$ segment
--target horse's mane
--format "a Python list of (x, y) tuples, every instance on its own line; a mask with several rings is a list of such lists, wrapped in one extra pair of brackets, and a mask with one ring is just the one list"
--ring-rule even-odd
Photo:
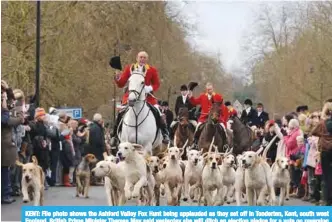
[(251, 130), (250, 127), (243, 123), (238, 116), (233, 116), (234, 123), (235, 122), (237, 122), (239, 124), (240, 128), (245, 128)]

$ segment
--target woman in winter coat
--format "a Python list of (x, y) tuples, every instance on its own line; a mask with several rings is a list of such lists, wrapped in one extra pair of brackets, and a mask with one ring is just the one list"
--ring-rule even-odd
[[(266, 123), (265, 128), (265, 132), (264, 139), (266, 142), (270, 142), (276, 135), (275, 128), (274, 126), (275, 122), (274, 120), (270, 120)], [(272, 165), (275, 161), (277, 154), (278, 141), (279, 143), (280, 139), (278, 138), (277, 137), (271, 146), (267, 154), (267, 159), (268, 157), (271, 161), (271, 163)]]
[(35, 155), (38, 161), (38, 164), (41, 166), (45, 173), (48, 170), (50, 162), (49, 153), (49, 147), (47, 141), (48, 136), (47, 132), (46, 119), (46, 113), (44, 109), (42, 108), (37, 108), (35, 111), (35, 119), (34, 121), (29, 123), (29, 125), (31, 129), (30, 134), (32, 139), (33, 149), (33, 155)]
[(64, 139), (62, 143), (62, 150), (60, 153), (60, 160), (63, 167), (63, 182), (64, 186), (69, 187), (71, 187), (72, 186), (70, 182), (70, 168), (74, 166), (74, 159), (75, 153), (73, 143), (72, 144), (71, 131), (68, 129), (64, 129), (61, 134), (64, 136)]
[[(299, 121), (292, 116), (290, 115), (286, 115), (283, 119), (283, 128), (279, 128), (278, 124), (274, 124), (275, 132), (281, 141), (278, 144), (277, 153), (277, 157), (280, 156), (284, 156), (288, 158), (289, 159), (294, 159), (293, 157), (297, 155), (298, 151), (298, 146), (296, 138), (299, 136), (303, 136), (303, 132), (300, 130), (299, 125)], [(290, 170), (291, 174), (292, 187), (296, 186), (297, 181), (296, 183), (297, 178), (295, 178), (295, 174), (296, 169), (294, 165), (294, 161), (290, 161), (291, 166)], [(285, 124), (287, 123), (289, 124), (286, 128)]]
[(69, 123), (72, 133), (72, 142), (74, 147), (75, 155), (73, 161), (73, 167), (71, 168), (70, 175), (71, 180), (70, 178), (71, 183), (74, 183), (75, 181), (75, 168), (78, 166), (82, 159), (82, 156), (80, 148), (81, 148), (82, 139), (77, 135), (78, 131), (78, 122), (75, 120), (70, 120)]
[(78, 127), (77, 130), (76, 135), (81, 139), (80, 148), (81, 157), (87, 154), (84, 152), (88, 150), (88, 145), (87, 141), (88, 135), (88, 124), (87, 126), (88, 121), (86, 119), (82, 118), (81, 118), (78, 123)]
[(18, 113), (16, 117), (11, 116), (7, 104), (7, 95), (8, 85), (3, 79), (1, 82), (1, 141), (1, 204), (12, 204), (15, 200), (11, 196), (10, 176), (10, 172), (9, 167), (14, 165), (17, 158), (17, 149), (14, 144), (12, 138), (13, 140), (13, 127), (17, 126), (24, 123), (23, 113)]
[(312, 135), (319, 137), (318, 145), (320, 154), (320, 161), (322, 169), (322, 179), (324, 183), (324, 198), (326, 202), (326, 206), (332, 206), (332, 173), (331, 175), (332, 167), (332, 111), (332, 98), (325, 103), (322, 111), (321, 120), (313, 130)]
[[(309, 196), (306, 200), (311, 202), (315, 202), (316, 201), (314, 196), (315, 186), (315, 169), (317, 164), (316, 159), (316, 154), (318, 150), (318, 140), (319, 138), (315, 136), (309, 134), (307, 140), (308, 141), (305, 158), (305, 163), (304, 161), (305, 166), (305, 170), (307, 170), (308, 174), (308, 179), (307, 184), (308, 182), (308, 188)], [(318, 124), (320, 120), (320, 116), (318, 112), (313, 112), (309, 117), (306, 122), (306, 128), (310, 133), (314, 127)]]

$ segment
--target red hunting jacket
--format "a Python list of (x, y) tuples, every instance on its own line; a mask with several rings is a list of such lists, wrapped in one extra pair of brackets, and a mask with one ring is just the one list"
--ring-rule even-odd
[(227, 110), (229, 110), (229, 116), (237, 116), (237, 111), (232, 107), (231, 107)]
[[(151, 85), (153, 89), (153, 92), (155, 92), (159, 89), (160, 85), (159, 76), (156, 68), (152, 66), (146, 64), (145, 66), (147, 70), (147, 72), (145, 78), (145, 85)], [(126, 84), (131, 74), (131, 66), (133, 65), (127, 65), (122, 73), (119, 78), (120, 79), (115, 79), (115, 82), (119, 88), (123, 88)], [(148, 95), (147, 98), (147, 102), (152, 105), (156, 105), (158, 100), (154, 98), (150, 95)], [(128, 99), (129, 94), (128, 91), (123, 95), (122, 102), (124, 104), (126, 104)], [(138, 66), (136, 65), (138, 64), (133, 64), (134, 65)]]
[[(207, 93), (203, 93), (197, 98), (191, 97), (190, 100), (191, 104), (195, 106), (200, 105), (201, 107), (201, 114), (198, 120), (198, 122), (206, 122), (208, 117), (209, 112), (212, 106), (212, 101), (208, 99), (208, 95)], [(226, 126), (228, 118), (229, 118), (229, 112), (227, 107), (222, 103), (221, 106), (221, 114), (219, 120), (220, 123), (224, 123), (225, 125)], [(223, 102), (223, 98), (222, 95), (215, 93), (213, 93), (212, 96), (214, 102)]]

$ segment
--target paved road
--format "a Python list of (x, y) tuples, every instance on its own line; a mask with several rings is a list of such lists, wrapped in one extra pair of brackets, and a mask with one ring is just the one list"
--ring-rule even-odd
[[(106, 195), (103, 186), (95, 186), (90, 189), (89, 193), (90, 197), (89, 199), (81, 198), (83, 197), (77, 198), (75, 196), (75, 188), (53, 187), (49, 188), (45, 193), (46, 194), (45, 199), (45, 206), (49, 205), (53, 205), (58, 206), (56, 205), (69, 206), (86, 206), (84, 205), (90, 206), (94, 205), (95, 206), (100, 206), (107, 205)], [(24, 204), (22, 202), (22, 197), (16, 197), (16, 202), (10, 205), (1, 205), (1, 221), (20, 221), (21, 215), (21, 206), (26, 205), (32, 205), (32, 203)], [(312, 204), (302, 201), (298, 199), (292, 199), (286, 202), (286, 205), (299, 206), (307, 206)], [(161, 205), (166, 205), (165, 198), (161, 198)], [(135, 205), (135, 201), (131, 201), (126, 205)], [(188, 203), (182, 202), (183, 205), (193, 205)]]

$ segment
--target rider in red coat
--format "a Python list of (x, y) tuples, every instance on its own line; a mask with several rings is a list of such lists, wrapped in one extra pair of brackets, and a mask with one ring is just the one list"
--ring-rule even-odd
[(199, 118), (197, 128), (196, 126), (195, 139), (195, 143), (197, 143), (199, 134), (199, 128), (201, 124), (206, 122), (208, 118), (209, 113), (212, 106), (212, 102), (216, 103), (220, 103), (221, 108), (220, 106), (221, 111), (219, 119), (219, 122), (223, 129), (226, 137), (227, 139), (227, 132), (226, 128), (229, 115), (227, 107), (223, 104), (223, 99), (222, 95), (214, 92), (213, 90), (213, 86), (211, 83), (207, 83), (206, 86), (206, 92), (201, 94), (198, 98), (194, 98), (192, 95), (192, 91), (189, 92), (188, 96), (190, 99), (189, 101), (195, 106), (200, 105), (201, 107), (201, 114)]
[(212, 102), (222, 103), (221, 104), (221, 114), (219, 118), (219, 122), (226, 126), (227, 121), (229, 116), (227, 107), (223, 104), (223, 99), (222, 95), (214, 92), (213, 89), (213, 85), (209, 82), (206, 86), (206, 92), (199, 95), (201, 96), (194, 98), (190, 92), (190, 100), (191, 104), (195, 106), (200, 105), (201, 107), (201, 112), (200, 116), (198, 120), (198, 125), (200, 125), (205, 122), (206, 122), (209, 114), (209, 112), (212, 106)]
[(226, 101), (225, 104), (225, 105), (228, 109), (229, 113), (229, 116), (237, 116), (238, 115), (237, 112), (231, 104), (231, 102), (230, 101)]
[[(145, 80), (145, 89), (146, 93), (156, 92), (159, 88), (160, 87), (160, 83), (158, 73), (155, 67), (154, 67), (147, 64), (144, 65), (147, 71), (146, 73)], [(123, 88), (126, 84), (131, 74), (130, 70), (132, 65), (127, 65), (124, 70), (123, 73), (116, 78), (115, 81), (118, 87)], [(147, 97), (147, 102), (152, 105), (156, 105), (157, 103), (157, 99), (148, 94)], [(128, 91), (123, 95), (122, 101), (127, 104), (127, 100), (129, 95)], [(139, 63), (137, 63), (133, 65), (137, 68), (140, 66)]]
[[(147, 64), (148, 58), (148, 54), (143, 51), (139, 52), (136, 59), (137, 63), (131, 65), (127, 65), (122, 73), (116, 73), (114, 80), (118, 87), (122, 88), (126, 85), (131, 74), (131, 68), (133, 65), (135, 69), (143, 69), (144, 66), (146, 70), (145, 83), (145, 87), (144, 89), (147, 94), (147, 103), (151, 105), (150, 107), (157, 120), (159, 129), (161, 129), (163, 137), (163, 143), (169, 143), (169, 134), (167, 129), (167, 125), (162, 117), (158, 107), (158, 102), (156, 98), (154, 98), (151, 94), (159, 89), (160, 85), (159, 77), (158, 72), (156, 68)], [(112, 135), (112, 139), (117, 138), (117, 130), (120, 122), (124, 114), (126, 109), (124, 109), (118, 113), (118, 116), (113, 131)], [(129, 94), (127, 90), (122, 99), (122, 104), (127, 104), (127, 101)], [(112, 140), (111, 145), (114, 146), (116, 141)]]

